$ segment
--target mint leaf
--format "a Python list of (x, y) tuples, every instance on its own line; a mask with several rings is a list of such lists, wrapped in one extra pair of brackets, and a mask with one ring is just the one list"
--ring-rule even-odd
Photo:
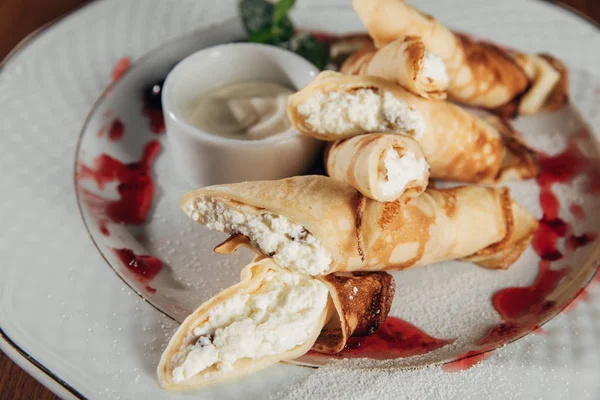
[(294, 38), (291, 42), (290, 49), (299, 55), (311, 62), (320, 69), (323, 70), (329, 62), (330, 58), (328, 46), (324, 43), (319, 41), (313, 34), (305, 34)]
[(265, 0), (240, 0), (239, 5), (242, 21), (248, 35), (250, 37), (253, 33), (269, 29), (273, 26), (275, 7), (273, 4)]
[(273, 20), (274, 25), (279, 25), (281, 21), (285, 18), (290, 10), (295, 4), (295, 0), (280, 0), (275, 4), (275, 8)]

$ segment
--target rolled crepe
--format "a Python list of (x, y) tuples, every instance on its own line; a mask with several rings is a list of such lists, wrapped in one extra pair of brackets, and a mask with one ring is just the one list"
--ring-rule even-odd
[[(504, 116), (510, 116), (509, 111), (518, 111), (518, 107), (507, 107), (511, 103), (519, 102), (522, 96), (536, 87), (536, 78), (527, 73), (518, 59), (517, 53), (487, 42), (474, 40), (466, 35), (453, 32), (444, 26), (431, 16), (421, 12), (401, 0), (353, 0), (354, 8), (367, 28), (377, 47), (382, 47), (395, 40), (408, 36), (421, 36), (427, 50), (440, 57), (445, 62), (450, 80), (448, 91), (449, 98), (454, 101), (495, 111)], [(555, 88), (546, 88), (546, 93), (542, 96), (534, 93), (533, 97), (547, 97)], [(524, 111), (531, 111), (530, 105), (524, 105)]]
[(325, 165), (327, 173), (332, 178), (346, 182), (350, 184), (368, 198), (383, 202), (394, 201), (402, 197), (404, 202), (422, 193), (428, 186), (429, 168), (419, 144), (410, 137), (399, 134), (377, 134), (373, 133), (333, 142), (327, 149), (325, 153)]
[(366, 198), (349, 184), (327, 177), (314, 175), (289, 178), (284, 180), (251, 182), (208, 187), (190, 192), (183, 197), (181, 205), (185, 213), (195, 221), (211, 229), (235, 235), (214, 250), (221, 253), (231, 252), (239, 245), (250, 245), (257, 251), (271, 257), (282, 267), (309, 275), (324, 275), (339, 271), (359, 271), (400, 270), (434, 263), (439, 261), (468, 258), (487, 268), (508, 268), (509, 264), (498, 260), (498, 252), (506, 259), (516, 259), (530, 242), (537, 225), (536, 219), (511, 199), (509, 189), (471, 186), (448, 189), (429, 189), (404, 205), (399, 201), (383, 203)]
[(347, 35), (330, 37), (328, 41), (329, 43), (329, 53), (331, 62), (339, 68), (350, 55), (364, 48), (374, 48), (373, 41), (369, 35), (364, 33), (359, 33), (357, 34), (351, 34)]
[(431, 177), (435, 179), (446, 179), (464, 182), (497, 182), (510, 178), (527, 179), (537, 176), (539, 169), (535, 153), (520, 141), (513, 141), (514, 135), (509, 138), (513, 143), (511, 147), (504, 145), (507, 138), (495, 125), (501, 124), (497, 117), (480, 118), (449, 102), (428, 100), (415, 96), (398, 86), (381, 78), (362, 76), (350, 76), (328, 71), (320, 73), (317, 78), (303, 89), (290, 97), (288, 103), (288, 118), (301, 133), (324, 140), (336, 140), (373, 132), (397, 132), (411, 135), (420, 145), (431, 168)]
[(257, 371), (279, 361), (297, 358), (311, 349), (326, 353), (340, 352), (351, 335), (368, 335), (374, 333), (387, 316), (394, 296), (394, 282), (392, 276), (386, 273), (359, 273), (313, 278), (284, 270), (270, 259), (264, 258), (245, 267), (242, 271), (241, 282), (223, 291), (202, 305), (186, 319), (171, 339), (161, 358), (158, 368), (158, 376), (161, 386), (166, 389), (177, 390), (196, 388)]
[(530, 81), (528, 90), (508, 103), (496, 110), (498, 114), (509, 116), (526, 115), (532, 115), (544, 111), (553, 111), (558, 109), (568, 102), (568, 77), (566, 68), (560, 61), (549, 55), (545, 54), (529, 54), (512, 52), (516, 61), (525, 71)]
[(423, 41), (417, 37), (407, 37), (397, 39), (378, 49), (374, 47), (365, 48), (351, 55), (343, 64), (340, 70), (343, 74), (376, 76), (397, 83), (412, 93), (428, 99), (445, 99), (449, 83), (449, 77), (444, 63), (441, 58), (426, 50)]

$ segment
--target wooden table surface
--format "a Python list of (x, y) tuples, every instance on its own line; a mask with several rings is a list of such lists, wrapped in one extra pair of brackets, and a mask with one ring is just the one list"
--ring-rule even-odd
[[(19, 41), (39, 27), (48, 22), (89, 1), (90, 0), (0, 0), (0, 60), (4, 58)], [(38, 383), (0, 352), (0, 400), (54, 400), (58, 398)], [(600, 23), (600, 0), (562, 0), (561, 2), (585, 14)]]

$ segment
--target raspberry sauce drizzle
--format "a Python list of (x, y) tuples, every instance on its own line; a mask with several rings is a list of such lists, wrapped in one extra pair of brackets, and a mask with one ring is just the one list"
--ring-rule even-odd
[(124, 125), (120, 119), (116, 118), (108, 125), (103, 126), (98, 132), (98, 137), (103, 137), (107, 133), (108, 140), (115, 142), (119, 141), (124, 135)]
[(337, 355), (345, 358), (366, 357), (376, 359), (386, 359), (407, 357), (424, 354), (438, 349), (454, 341), (434, 338), (410, 323), (398, 318), (388, 316), (376, 332), (372, 335), (364, 337), (351, 337), (348, 341), (345, 348)]
[[(496, 292), (492, 298), (492, 303), (504, 322), (493, 327), (487, 333), (477, 344), (481, 349), (463, 354), (464, 359), (449, 363), (445, 370), (454, 371), (471, 367), (489, 356), (479, 358), (473, 355), (496, 348), (533, 330), (540, 329), (538, 324), (555, 312), (555, 304), (547, 299), (572, 267), (567, 266), (555, 271), (550, 268), (553, 261), (561, 260), (564, 256), (558, 248), (559, 239), (565, 239), (567, 251), (571, 253), (593, 241), (596, 237), (596, 233), (573, 234), (571, 225), (559, 217), (560, 203), (552, 188), (555, 183), (569, 183), (577, 176), (585, 173), (591, 185), (590, 190), (595, 192), (594, 181), (597, 171), (597, 160), (587, 158), (580, 150), (576, 140), (589, 140), (589, 133), (583, 130), (570, 137), (566, 150), (553, 156), (538, 152), (541, 172), (536, 181), (540, 188), (539, 202), (542, 209), (542, 217), (539, 221), (539, 226), (532, 241), (532, 247), (541, 259), (538, 266), (538, 276), (530, 286), (522, 287), (509, 287)], [(573, 203), (569, 209), (578, 220), (584, 218), (583, 207)], [(578, 296), (586, 297), (585, 289)]]
[(156, 141), (151, 141), (146, 145), (140, 161), (126, 164), (106, 154), (101, 154), (95, 161), (92, 168), (82, 163), (79, 168), (78, 179), (83, 180), (90, 179), (95, 181), (99, 189), (103, 190), (106, 184), (114, 181), (118, 182), (117, 190), (120, 196), (119, 200), (112, 200), (106, 199), (86, 189), (82, 189), (82, 197), (87, 207), (96, 219), (103, 234), (109, 235), (107, 223), (140, 224), (145, 222), (150, 211), (155, 190), (155, 186), (150, 169), (161, 148), (160, 143)]
[(161, 134), (165, 132), (165, 125), (164, 116), (162, 108), (153, 107), (145, 98), (144, 100), (142, 113), (148, 120), (149, 127), (151, 131), (156, 134)]
[(131, 249), (112, 249), (128, 272), (132, 274), (138, 282), (142, 283), (150, 293), (155, 293), (156, 289), (152, 288), (149, 284), (158, 274), (162, 268), (162, 263), (158, 258), (148, 255), (137, 255)]
[(131, 65), (131, 59), (128, 57), (123, 57), (118, 60), (113, 69), (111, 76), (112, 82), (117, 82), (130, 67)]

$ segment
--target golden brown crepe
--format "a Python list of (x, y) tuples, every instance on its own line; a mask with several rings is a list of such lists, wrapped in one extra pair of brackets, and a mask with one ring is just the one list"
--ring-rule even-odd
[[(392, 276), (384, 272), (372, 273), (348, 273), (317, 278), (301, 277), (302, 280), (319, 280), (330, 294), (309, 338), (304, 342), (286, 351), (257, 358), (239, 358), (228, 368), (223, 367), (219, 368), (214, 364), (207, 367), (181, 381), (174, 378), (174, 370), (182, 365), (194, 345), (199, 346), (201, 335), (194, 330), (202, 326), (210, 317), (211, 310), (226, 309), (223, 305), (237, 296), (248, 295), (250, 299), (273, 277), (272, 272), (294, 274), (284, 270), (267, 257), (247, 265), (242, 271), (241, 282), (223, 291), (203, 304), (186, 319), (171, 339), (161, 358), (157, 371), (160, 384), (163, 388), (171, 390), (180, 390), (196, 388), (255, 372), (279, 361), (297, 358), (311, 349), (324, 353), (336, 353), (342, 350), (348, 338), (354, 334), (364, 336), (374, 333), (387, 316), (394, 296), (394, 282)], [(239, 320), (222, 318), (220, 330)], [(213, 335), (204, 335), (211, 341), (215, 340)], [(204, 342), (203, 346), (211, 343)]]
[(366, 47), (350, 56), (342, 65), (340, 72), (351, 75), (376, 76), (396, 83), (412, 93), (427, 99), (445, 99), (449, 80), (443, 61), (425, 50), (425, 46), (420, 38), (410, 36), (395, 40), (378, 49), (374, 47)]
[[(509, 125), (496, 117), (480, 118), (449, 102), (428, 100), (411, 94), (397, 85), (380, 78), (361, 76), (350, 76), (328, 71), (322, 73), (306, 87), (290, 97), (288, 101), (288, 116), (293, 125), (302, 133), (323, 140), (336, 140), (371, 132), (354, 120), (369, 112), (373, 114), (367, 122), (375, 118), (381, 118), (375, 131), (388, 131), (409, 134), (419, 143), (431, 168), (431, 178), (453, 180), (463, 182), (497, 182), (508, 179), (527, 179), (537, 176), (539, 170), (535, 153), (522, 142), (515, 139), (514, 131), (507, 136), (503, 130)], [(315, 107), (316, 100), (325, 96), (339, 93), (357, 96), (366, 91), (372, 92), (382, 97), (391, 95), (394, 101), (401, 106), (397, 115), (384, 108), (387, 100), (382, 100), (380, 108), (376, 108), (369, 104), (343, 112), (338, 111), (342, 107), (338, 104), (325, 104), (329, 99), (321, 100), (325, 105), (320, 108)], [(338, 121), (343, 118), (349, 119), (343, 125), (328, 124), (315, 125), (323, 121)], [(353, 126), (341, 131), (337, 127)], [(507, 140), (511, 142), (511, 147), (506, 144)], [(504, 127), (500, 131), (498, 125)]]
[(369, 35), (365, 33), (357, 33), (332, 37), (329, 41), (329, 53), (331, 61), (334, 65), (339, 66), (344, 62), (347, 57), (364, 48), (373, 48), (373, 41)]
[[(530, 241), (537, 226), (537, 219), (512, 201), (508, 188), (472, 187), (461, 187), (449, 189), (429, 189), (404, 205), (399, 201), (382, 203), (366, 198), (346, 183), (322, 176), (303, 176), (274, 181), (249, 182), (208, 187), (191, 192), (184, 196), (181, 205), (185, 213), (200, 224), (231, 234), (242, 234), (250, 240), (239, 240), (240, 236), (233, 237), (224, 248), (217, 249), (223, 252), (235, 250), (236, 244), (250, 244), (258, 251), (269, 254), (282, 267), (313, 275), (323, 275), (339, 271), (359, 271), (398, 270), (431, 264), (439, 261), (468, 258), (487, 268), (507, 268), (510, 264), (503, 260), (516, 260)], [(301, 234), (290, 235), (276, 247), (265, 250), (273, 237), (264, 235), (264, 230), (246, 229), (263, 220), (272, 221), (270, 226), (301, 226)], [(211, 223), (210, 218), (215, 208), (221, 217), (218, 224)], [(310, 258), (312, 269), (308, 272), (304, 262)], [(514, 218), (515, 211), (519, 211), (519, 219)]]
[[(516, 53), (487, 42), (474, 40), (466, 35), (453, 32), (438, 22), (435, 18), (420, 11), (407, 4), (402, 0), (353, 0), (354, 8), (367, 28), (377, 47), (381, 47), (397, 39), (409, 36), (418, 36), (422, 38), (426, 49), (444, 60), (450, 77), (449, 98), (454, 101), (495, 111), (504, 116), (512, 116), (519, 107), (509, 106), (510, 103), (518, 103), (523, 95), (537, 85), (539, 73), (527, 74), (518, 58)], [(543, 85), (545, 92), (534, 94), (534, 97), (547, 99), (554, 90), (561, 90), (560, 86)], [(532, 109), (526, 105), (523, 110), (528, 112)], [(543, 72), (544, 76), (550, 72)]]
[(422, 193), (428, 185), (429, 169), (421, 148), (415, 140), (406, 135), (385, 133), (373, 133), (333, 142), (325, 151), (325, 167), (328, 175), (335, 179), (347, 182), (367, 197), (375, 200), (384, 202), (398, 200), (401, 196), (404, 202)]
[(568, 77), (566, 68), (558, 59), (546, 54), (530, 54), (511, 52), (517, 62), (523, 69), (526, 73), (530, 81), (528, 89), (520, 96), (515, 97), (512, 101), (495, 110), (497, 114), (508, 116), (527, 115), (532, 115), (542, 111), (555, 111), (568, 102)]

